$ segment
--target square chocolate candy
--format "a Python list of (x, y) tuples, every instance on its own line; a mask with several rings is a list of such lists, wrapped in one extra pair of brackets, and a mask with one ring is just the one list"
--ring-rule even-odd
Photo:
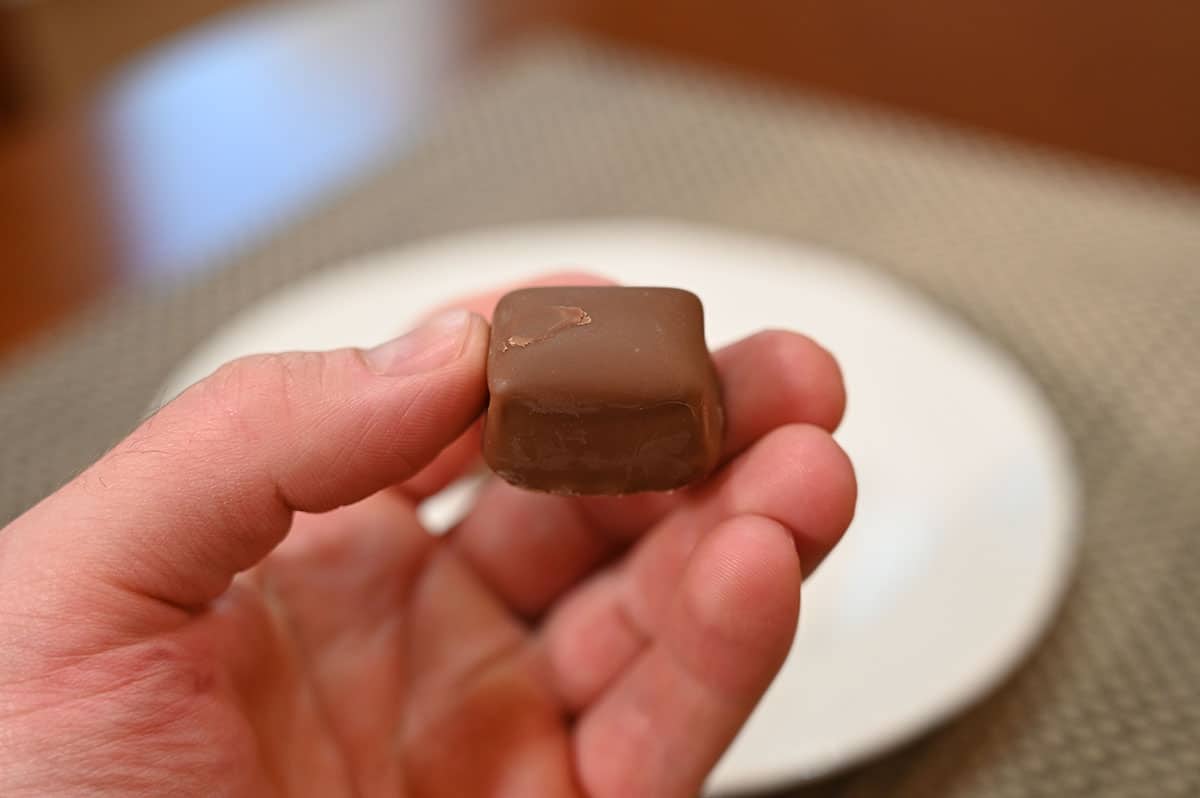
[(630, 287), (543, 287), (518, 290), (503, 297), (495, 310), (487, 368), (490, 399), (485, 422), (484, 455), (490, 467), (508, 482), (527, 488), (566, 494), (616, 494), (673, 489), (708, 475), (719, 459), (723, 421), (718, 380), (705, 342), (702, 304), (694, 294), (679, 289)]

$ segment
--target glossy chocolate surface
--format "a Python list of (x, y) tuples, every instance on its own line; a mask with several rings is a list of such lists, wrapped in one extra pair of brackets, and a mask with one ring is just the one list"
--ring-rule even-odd
[(719, 458), (723, 421), (718, 381), (704, 338), (703, 309), (697, 296), (679, 289), (624, 287), (547, 287), (518, 290), (503, 297), (495, 310), (487, 370), (490, 399), (485, 425), (484, 454), (489, 466), (507, 481), (526, 488), (568, 494), (617, 494), (677, 488), (707, 475)]

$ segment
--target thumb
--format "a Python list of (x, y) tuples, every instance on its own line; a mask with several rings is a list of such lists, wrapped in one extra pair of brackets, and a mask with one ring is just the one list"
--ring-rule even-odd
[(488, 332), (486, 321), (463, 311), (450, 311), (405, 336), (373, 349), (255, 356), (231, 362), (168, 404), (84, 473), (15, 522), (3, 541), (7, 563), (36, 564), (23, 572), (94, 579), (180, 606), (199, 606), (221, 595), (235, 574), (257, 563), (285, 537), (294, 511), (321, 512), (356, 501), (413, 475), (466, 429), (480, 413), (486, 397), (484, 369)]

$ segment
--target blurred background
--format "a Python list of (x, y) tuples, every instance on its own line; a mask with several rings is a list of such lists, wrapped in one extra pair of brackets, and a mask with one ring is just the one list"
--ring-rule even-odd
[[(0, 526), (54, 489), (130, 430), (179, 360), (250, 303), (312, 271), (382, 247), (515, 222), (658, 214), (847, 253), (936, 301), (1026, 368), (1067, 432), (1085, 497), (1076, 578), (1051, 632), (1012, 680), (942, 730), (812, 796), (1190, 798), (1200, 794), (1200, 492), (1200, 414), (1200, 3), (1195, 0), (744, 0), (288, 0), (0, 0)], [(989, 515), (1007, 548), (1039, 531), (1006, 521), (1005, 511), (1029, 507), (1001, 490), (997, 506), (968, 493), (943, 502), (948, 483), (911, 466), (937, 458), (899, 389), (874, 392), (899, 420), (870, 441), (902, 460), (906, 477), (873, 482), (860, 466), (864, 496), (891, 522), (917, 507), (913, 528), (895, 524), (901, 546), (863, 545), (887, 571), (922, 528), (958, 545), (972, 525), (922, 508), (959, 507)], [(987, 597), (1008, 605), (1033, 594), (1034, 568), (1000, 569), (999, 547), (963, 553), (1003, 577)], [(966, 402), (990, 420), (954, 437), (968, 466), (1005, 419), (986, 402)], [(954, 390), (936, 391), (944, 406), (926, 403), (914, 384), (910, 404), (941, 420), (964, 417)], [(952, 566), (941, 570), (955, 606), (989, 586)], [(964, 623), (918, 614), (926, 630), (956, 632)], [(390, 321), (392, 295), (377, 290), (372, 297)], [(934, 688), (945, 682), (934, 667), (917, 675)], [(890, 358), (897, 335), (869, 351)], [(921, 649), (909, 635), (888, 654)], [(840, 708), (820, 721), (854, 719)]]
[(0, 361), (106, 293), (191, 273), (316, 205), (411, 139), (463, 76), (486, 71), (495, 57), (551, 30), (567, 30), (781, 87), (844, 96), (1188, 181), (1200, 180), (1200, 4), (1189, 0), (1116, 1), (944, 0), (819, 2), (776, 0), (731, 4), (717, 0), (415, 0), (259, 3), (243, 0), (9, 0), (0, 9)]

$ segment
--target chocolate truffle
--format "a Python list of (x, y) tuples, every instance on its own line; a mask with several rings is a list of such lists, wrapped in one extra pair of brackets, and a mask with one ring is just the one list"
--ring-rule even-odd
[(484, 454), (488, 465), (503, 478), (520, 487), (565, 494), (615, 494), (674, 489), (706, 476), (716, 464), (720, 453), (723, 419), (718, 380), (705, 342), (702, 304), (694, 294), (677, 288), (607, 287), (544, 287), (519, 290), (503, 296), (495, 310), (487, 368), (490, 397), (484, 428)]

